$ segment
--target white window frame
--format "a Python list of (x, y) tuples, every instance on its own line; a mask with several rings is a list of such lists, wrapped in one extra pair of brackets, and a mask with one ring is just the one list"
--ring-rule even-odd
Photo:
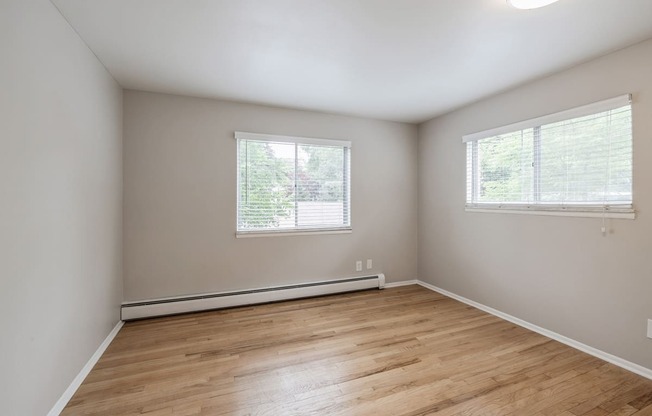
[[(629, 219), (635, 219), (636, 213), (632, 204), (610, 204), (600, 205), (565, 203), (567, 204), (555, 204), (533, 203), (529, 204), (515, 203), (490, 203), (474, 202), (476, 193), (479, 189), (478, 173), (479, 167), (474, 165), (469, 169), (469, 163), (477, 163), (478, 159), (477, 155), (478, 141), (500, 135), (528, 129), (534, 129), (534, 139), (535, 177), (533, 185), (535, 189), (538, 188), (536, 171), (541, 168), (539, 163), (535, 163), (538, 154), (540, 158), (539, 144), (537, 138), (537, 129), (544, 125), (586, 116), (603, 112), (631, 105), (632, 101), (631, 93), (624, 95), (556, 113), (519, 122), (463, 136), (462, 142), (466, 145), (472, 143), (471, 149), (472, 155), (467, 150), (466, 161), (467, 176), (471, 171), (471, 178), (467, 177), (465, 187), (467, 195), (465, 209), (468, 212), (524, 214), (560, 216), (591, 217)], [(469, 188), (473, 196), (469, 201)]]
[[(321, 234), (343, 234), (352, 232), (351, 219), (351, 141), (328, 139), (255, 133), (236, 131), (234, 136), (236, 140), (237, 156), (237, 177), (236, 181), (237, 195), (236, 230), (236, 238), (258, 237), (291, 236)], [(291, 143), (295, 145), (316, 145), (341, 147), (345, 149), (344, 190), (345, 202), (344, 200), (345, 217), (347, 224), (342, 226), (308, 227), (300, 228), (266, 229), (244, 230), (239, 229), (240, 201), (241, 201), (240, 188), (240, 140), (265, 141), (279, 143)]]

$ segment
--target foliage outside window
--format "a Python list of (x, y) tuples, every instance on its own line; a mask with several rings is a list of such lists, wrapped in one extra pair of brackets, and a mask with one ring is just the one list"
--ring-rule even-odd
[(626, 96), (488, 131), (465, 136), (467, 151), (467, 209), (496, 209), (616, 212), (627, 213), (632, 212), (632, 117), (629, 96)]
[(238, 210), (237, 228), (238, 234), (286, 231), (350, 230), (350, 143), (344, 141), (278, 136), (236, 132), (238, 151)]

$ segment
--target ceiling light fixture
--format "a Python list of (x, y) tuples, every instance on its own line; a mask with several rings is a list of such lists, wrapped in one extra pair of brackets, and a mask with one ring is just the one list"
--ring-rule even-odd
[(507, 0), (507, 3), (516, 8), (521, 9), (533, 9), (543, 7), (551, 4), (559, 0)]

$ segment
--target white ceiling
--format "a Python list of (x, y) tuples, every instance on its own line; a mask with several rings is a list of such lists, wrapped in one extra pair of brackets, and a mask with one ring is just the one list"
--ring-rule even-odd
[(503, 0), (51, 0), (124, 88), (242, 101), (408, 122), (420, 122), (500, 91), (606, 53), (652, 37), (652, 0), (562, 0), (543, 9), (524, 11), (509, 7)]

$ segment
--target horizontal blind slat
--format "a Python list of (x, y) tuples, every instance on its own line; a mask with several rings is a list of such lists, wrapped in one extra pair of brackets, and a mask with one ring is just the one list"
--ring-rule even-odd
[[(583, 114), (572, 119), (560, 120), (538, 126), (531, 126), (515, 131), (502, 131), (497, 135), (467, 142), (467, 204), (475, 206), (485, 204), (521, 204), (532, 205), (550, 203), (606, 206), (616, 201), (631, 205), (632, 197), (632, 133), (631, 104), (593, 114)], [(564, 114), (580, 114), (570, 110)]]
[(288, 136), (273, 136), (236, 132), (238, 145), (238, 184), (237, 231), (254, 231), (350, 228), (350, 142), (325, 139), (307, 139)]

